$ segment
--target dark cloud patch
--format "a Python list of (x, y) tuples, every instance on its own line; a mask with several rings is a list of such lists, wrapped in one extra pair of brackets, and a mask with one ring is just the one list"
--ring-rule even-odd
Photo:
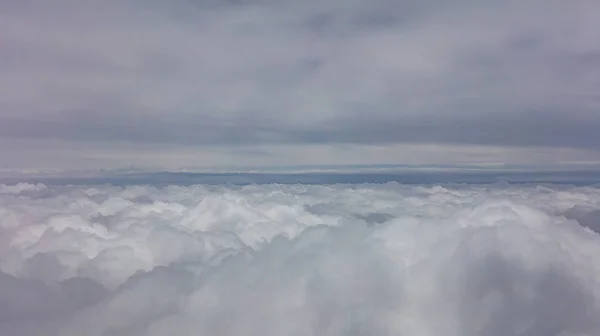
[(106, 289), (92, 280), (81, 278), (72, 278), (56, 284), (48, 285), (40, 280), (20, 279), (4, 273), (0, 271), (0, 335), (30, 335), (55, 334), (57, 329), (73, 314), (79, 310), (99, 302), (107, 293)]
[(308, 128), (283, 123), (279, 124), (267, 119), (261, 120), (258, 116), (253, 120), (242, 119), (227, 120), (207, 117), (203, 119), (189, 116), (172, 119), (167, 116), (142, 117), (138, 118), (126, 115), (98, 116), (92, 119), (90, 114), (75, 115), (67, 120), (44, 121), (1, 118), (0, 129), (5, 136), (28, 138), (49, 138), (73, 141), (121, 141), (149, 143), (166, 143), (190, 145), (306, 143), (349, 144), (436, 143), (483, 145), (562, 147), (596, 149), (600, 141), (600, 118), (574, 113), (520, 113), (494, 114), (490, 116), (429, 116), (389, 118), (373, 116), (366, 112), (349, 117), (334, 119)]
[(565, 215), (565, 217), (576, 220), (580, 225), (593, 231), (600, 234), (600, 209), (596, 209), (592, 210), (575, 208), (568, 211)]
[(578, 206), (574, 206), (569, 209), (563, 214), (566, 218), (570, 219), (575, 220), (582, 226), (600, 234), (600, 209), (590, 209), (586, 207)]

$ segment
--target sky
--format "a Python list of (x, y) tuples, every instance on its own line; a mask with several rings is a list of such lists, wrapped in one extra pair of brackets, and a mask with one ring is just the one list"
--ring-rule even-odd
[(343, 1), (203, 0), (145, 1), (135, 0), (0, 0), (0, 169), (79, 169), (137, 167), (171, 169), (192, 167), (345, 164), (457, 164), (600, 165), (600, 17), (600, 2), (593, 0), (519, 0), (489, 1), (397, 0)]

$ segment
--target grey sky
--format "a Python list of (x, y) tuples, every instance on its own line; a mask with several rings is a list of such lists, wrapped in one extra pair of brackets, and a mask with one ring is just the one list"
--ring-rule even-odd
[(274, 164), (498, 162), (546, 164), (567, 161), (600, 162), (600, 23), (600, 2), (592, 0), (473, 1), (411, 0), (332, 1), (250, 0), (224, 1), (55, 0), (0, 0), (0, 141), (1, 168), (124, 166), (135, 164), (171, 167), (201, 165)]

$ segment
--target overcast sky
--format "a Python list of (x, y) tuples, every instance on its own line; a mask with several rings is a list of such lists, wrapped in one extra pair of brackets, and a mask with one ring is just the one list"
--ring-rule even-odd
[(599, 163), (600, 155), (600, 0), (455, 0), (172, 0), (0, 0), (0, 168), (112, 168), (129, 166), (171, 168), (202, 166), (386, 163), (430, 164), (435, 163), (518, 163), (522, 164)]

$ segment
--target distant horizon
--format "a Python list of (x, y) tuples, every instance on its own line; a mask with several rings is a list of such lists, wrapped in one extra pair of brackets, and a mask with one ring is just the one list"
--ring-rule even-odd
[(408, 172), (421, 171), (460, 172), (464, 171), (485, 172), (507, 172), (511, 171), (518, 172), (534, 172), (538, 171), (543, 172), (600, 171), (600, 162), (567, 163), (547, 165), (535, 164), (514, 164), (492, 163), (470, 164), (396, 164), (392, 163), (372, 164), (367, 163), (361, 164), (309, 164), (287, 165), (237, 165), (203, 166), (174, 168), (131, 166), (127, 166), (111, 168), (32, 168), (0, 168), (0, 175), (10, 173), (29, 175), (52, 173), (68, 174), (73, 173), (194, 173), (300, 173), (323, 172), (331, 173), (340, 172)]
[(600, 183), (600, 169), (541, 169), (533, 167), (514, 167), (501, 169), (491, 168), (441, 167), (366, 167), (339, 167), (324, 169), (287, 170), (283, 169), (259, 170), (222, 170), (188, 171), (121, 170), (71, 171), (15, 173), (16, 172), (0, 174), (0, 184), (12, 185), (22, 183), (57, 185), (179, 185), (203, 185), (298, 184), (377, 184), (394, 182), (402, 184), (424, 184), (443, 185), (459, 183), (478, 184), (512, 183), (531, 184), (554, 184), (595, 185)]

